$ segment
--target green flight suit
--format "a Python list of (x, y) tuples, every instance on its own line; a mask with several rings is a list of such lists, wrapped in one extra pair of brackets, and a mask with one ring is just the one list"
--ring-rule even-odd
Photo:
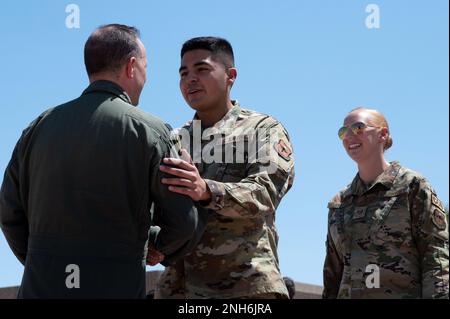
[[(107, 81), (95, 81), (78, 98), (44, 112), (25, 129), (16, 146), (6, 170), (0, 194), (0, 225), (12, 250), (25, 267), (19, 297), (30, 298), (145, 298), (145, 269), (146, 247), (152, 220), (150, 208), (153, 204), (157, 207), (154, 218), (159, 224), (151, 230), (150, 243), (167, 257), (162, 264), (168, 265), (180, 258), (195, 245), (201, 234), (201, 224), (191, 198), (170, 192), (161, 182), (160, 163), (164, 157), (168, 156), (173, 145), (170, 141), (169, 130), (162, 121), (133, 106), (128, 95), (115, 83)], [(78, 268), (79, 287), (73, 287), (75, 271), (73, 265)]]

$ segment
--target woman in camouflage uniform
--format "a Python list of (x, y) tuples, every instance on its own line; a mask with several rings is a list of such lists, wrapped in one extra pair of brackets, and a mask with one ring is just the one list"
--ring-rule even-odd
[(449, 298), (448, 215), (433, 189), (424, 177), (409, 169), (403, 167), (397, 162), (386, 162), (383, 152), (393, 145), (388, 125), (383, 115), (376, 110), (357, 108), (349, 113), (344, 121), (344, 125), (339, 131), (339, 136), (348, 155), (357, 163), (358, 172), (352, 183), (334, 197), (328, 205), (329, 210), (326, 258), (324, 268), (324, 298)]

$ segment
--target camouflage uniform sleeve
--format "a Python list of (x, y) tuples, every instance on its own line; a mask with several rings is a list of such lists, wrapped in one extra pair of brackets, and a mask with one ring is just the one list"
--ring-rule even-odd
[(219, 214), (230, 217), (252, 218), (260, 214), (269, 214), (274, 212), (282, 198), (292, 186), (294, 177), (294, 160), (291, 142), (285, 129), (278, 121), (265, 127), (265, 137), (260, 150), (263, 149), (267, 155), (264, 159), (257, 158), (253, 161), (249, 161), (245, 168), (246, 170), (246, 177), (235, 183), (223, 182), (205, 179), (211, 193), (212, 197), (211, 201), (203, 207), (213, 210)]
[(333, 299), (337, 298), (340, 286), (344, 265), (343, 267), (343, 262), (337, 250), (333, 240), (330, 234), (330, 217), (332, 213), (332, 207), (333, 203), (329, 203), (328, 206), (330, 210), (328, 220), (328, 230), (326, 242), (326, 254), (323, 271), (323, 282), (324, 286), (322, 296), (323, 299)]
[(412, 225), (413, 235), (417, 244), (422, 272), (422, 298), (449, 298), (449, 257), (448, 236), (449, 232), (448, 225), (448, 216), (441, 202), (437, 197), (435, 192), (425, 179), (417, 179), (413, 185), (410, 199), (412, 202)]

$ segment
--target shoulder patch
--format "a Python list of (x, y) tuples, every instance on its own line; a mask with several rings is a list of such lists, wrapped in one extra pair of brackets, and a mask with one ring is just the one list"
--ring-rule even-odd
[(286, 141), (285, 143), (283, 139), (281, 139), (273, 145), (280, 157), (282, 157), (284, 160), (289, 161), (291, 160), (292, 150), (287, 146)]
[(442, 211), (444, 211), (444, 208), (442, 203), (437, 197), (434, 193), (432, 193), (431, 200), (432, 204), (437, 207)]
[(445, 213), (441, 210), (437, 208), (435, 208), (431, 216), (433, 224), (440, 230), (445, 230), (447, 226), (446, 218)]

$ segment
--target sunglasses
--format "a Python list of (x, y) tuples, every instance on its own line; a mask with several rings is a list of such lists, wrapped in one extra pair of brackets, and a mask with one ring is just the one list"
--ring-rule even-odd
[(359, 135), (363, 134), (368, 127), (379, 128), (383, 128), (381, 127), (368, 125), (362, 122), (358, 122), (354, 123), (348, 127), (346, 126), (341, 127), (338, 132), (338, 136), (342, 141), (345, 137), (349, 129), (353, 132), (354, 135)]

